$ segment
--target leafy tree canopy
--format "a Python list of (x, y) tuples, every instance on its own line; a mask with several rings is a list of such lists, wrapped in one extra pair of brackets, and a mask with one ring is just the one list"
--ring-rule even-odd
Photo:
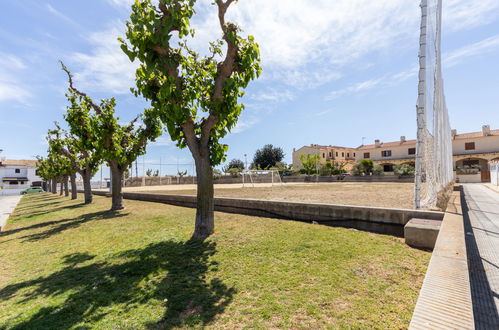
[(277, 163), (282, 161), (285, 155), (283, 149), (279, 147), (275, 147), (271, 144), (267, 144), (262, 148), (257, 150), (254, 156), (252, 166), (253, 168), (266, 169), (276, 166)]

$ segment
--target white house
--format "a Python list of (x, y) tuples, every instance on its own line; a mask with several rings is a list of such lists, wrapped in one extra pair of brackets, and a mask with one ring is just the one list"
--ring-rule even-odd
[(6, 195), (19, 194), (24, 189), (34, 186), (42, 186), (43, 181), (44, 180), (37, 175), (36, 160), (14, 160), (0, 159), (0, 195)]

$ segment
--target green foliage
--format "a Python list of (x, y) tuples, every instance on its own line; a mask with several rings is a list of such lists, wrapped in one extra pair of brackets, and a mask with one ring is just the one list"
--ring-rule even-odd
[(382, 166), (379, 164), (375, 164), (372, 171), (373, 175), (384, 175), (384, 170), (383, 166)]
[(394, 173), (399, 176), (414, 176), (415, 172), (415, 168), (412, 166), (408, 164), (399, 164), (394, 166)]
[(241, 174), (242, 170), (240, 168), (236, 167), (232, 168), (230, 168), (224, 173), (228, 173), (231, 177), (236, 178), (241, 176)]
[(251, 167), (255, 169), (269, 169), (272, 167), (276, 166), (277, 163), (282, 161), (285, 155), (283, 149), (279, 147), (275, 147), (271, 144), (268, 144), (263, 147), (255, 152), (255, 153)]
[[(214, 3), (218, 7), (223, 39), (210, 43), (211, 56), (202, 56), (188, 47), (187, 43), (194, 36), (194, 31), (190, 27), (190, 21), (194, 13), (195, 0), (160, 0), (157, 7), (152, 0), (135, 1), (127, 26), (126, 36), (127, 41), (120, 39), (122, 49), (131, 61), (138, 60), (140, 66), (136, 72), (136, 88), (132, 90), (136, 96), (141, 95), (151, 102), (153, 116), (161, 119), (170, 135), (180, 148), (188, 147), (195, 158), (206, 154), (201, 149), (208, 148), (211, 165), (216, 166), (224, 160), (228, 146), (220, 142), (236, 124), (244, 105), (237, 102), (249, 82), (258, 77), (261, 71), (259, 49), (252, 36), (244, 38), (239, 35), (239, 29), (235, 24), (225, 21), (225, 12), (232, 1), (225, 3), (219, 0)], [(217, 60), (223, 56), (223, 43), (228, 44), (224, 61)]]
[[(124, 125), (120, 124), (120, 118), (115, 115), (116, 102), (114, 98), (102, 99), (98, 105), (88, 96), (74, 87), (70, 71), (61, 63), (63, 70), (68, 74), (69, 82), (69, 88), (67, 96), (71, 103), (65, 117), (70, 127), (70, 133), (78, 138), (74, 141), (81, 154), (89, 154), (89, 166), (93, 168), (97, 166), (100, 161), (104, 160), (110, 165), (114, 165), (122, 172), (129, 168), (138, 156), (145, 154), (147, 141), (156, 139), (161, 133), (161, 123), (153, 114), (153, 110), (147, 109), (140, 115), (129, 123)], [(140, 124), (136, 121), (143, 120)]]
[(302, 164), (303, 170), (308, 175), (316, 173), (320, 158), (319, 155), (313, 154), (314, 155), (309, 155), (301, 154), (300, 156), (300, 160)]
[(230, 169), (236, 168), (241, 170), (241, 171), (245, 169), (245, 166), (243, 161), (238, 159), (232, 159), (224, 168), (228, 170), (223, 172), (227, 172)]
[(368, 159), (363, 159), (354, 164), (351, 171), (351, 174), (355, 176), (360, 176), (371, 175), (373, 174), (374, 164), (372, 160)]
[(292, 169), (292, 165), (287, 165), (286, 163), (282, 162), (277, 162), (276, 165), (270, 168), (271, 170), (275, 170), (278, 171), (279, 175), (282, 176), (287, 176), (292, 175), (293, 171)]
[(339, 175), (347, 172), (343, 169), (343, 168), (342, 164), (337, 163), (329, 161), (327, 161), (322, 165), (320, 166), (319, 171), (319, 175), (324, 176)]

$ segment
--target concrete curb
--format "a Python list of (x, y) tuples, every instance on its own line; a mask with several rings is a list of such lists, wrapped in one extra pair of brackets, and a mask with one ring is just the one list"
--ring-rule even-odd
[(474, 329), (474, 321), (469, 278), (464, 226), (461, 202), (461, 191), (454, 191), (449, 202), (425, 277), (416, 305), (409, 329)]

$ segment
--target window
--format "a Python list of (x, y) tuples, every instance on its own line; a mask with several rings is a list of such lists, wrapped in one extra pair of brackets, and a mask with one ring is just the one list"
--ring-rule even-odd
[(342, 152), (342, 157), (344, 157), (344, 152)]
[(330, 150), (329, 155), (329, 157), (332, 157), (332, 152)]
[(382, 157), (391, 157), (391, 150), (385, 150), (383, 151), (382, 152)]
[(350, 157), (350, 155), (351, 154), (347, 153), (347, 157)]
[(37, 168), (35, 171), (35, 175), (38, 176), (39, 176), (39, 173)]
[(336, 152), (336, 158), (338, 156), (338, 152)]
[(356, 153), (353, 153), (353, 157), (356, 157)]
[(466, 143), (465, 144), (465, 150), (475, 150), (475, 142), (468, 142)]
[(469, 167), (478, 167), (479, 165), (479, 160), (463, 160), (463, 165)]
[(386, 164), (382, 166), (384, 167), (383, 168), (384, 172), (393, 172), (393, 165), (391, 164)]
[(416, 153), (416, 148), (409, 148), (408, 150), (408, 154), (411, 155), (415, 155)]
[(323, 152), (322, 157), (325, 158), (325, 153), (324, 154)]
[(370, 157), (370, 153), (369, 152), (365, 152), (364, 155), (364, 159), (369, 159)]
[(20, 169), (15, 169), (15, 173), (20, 173)]

